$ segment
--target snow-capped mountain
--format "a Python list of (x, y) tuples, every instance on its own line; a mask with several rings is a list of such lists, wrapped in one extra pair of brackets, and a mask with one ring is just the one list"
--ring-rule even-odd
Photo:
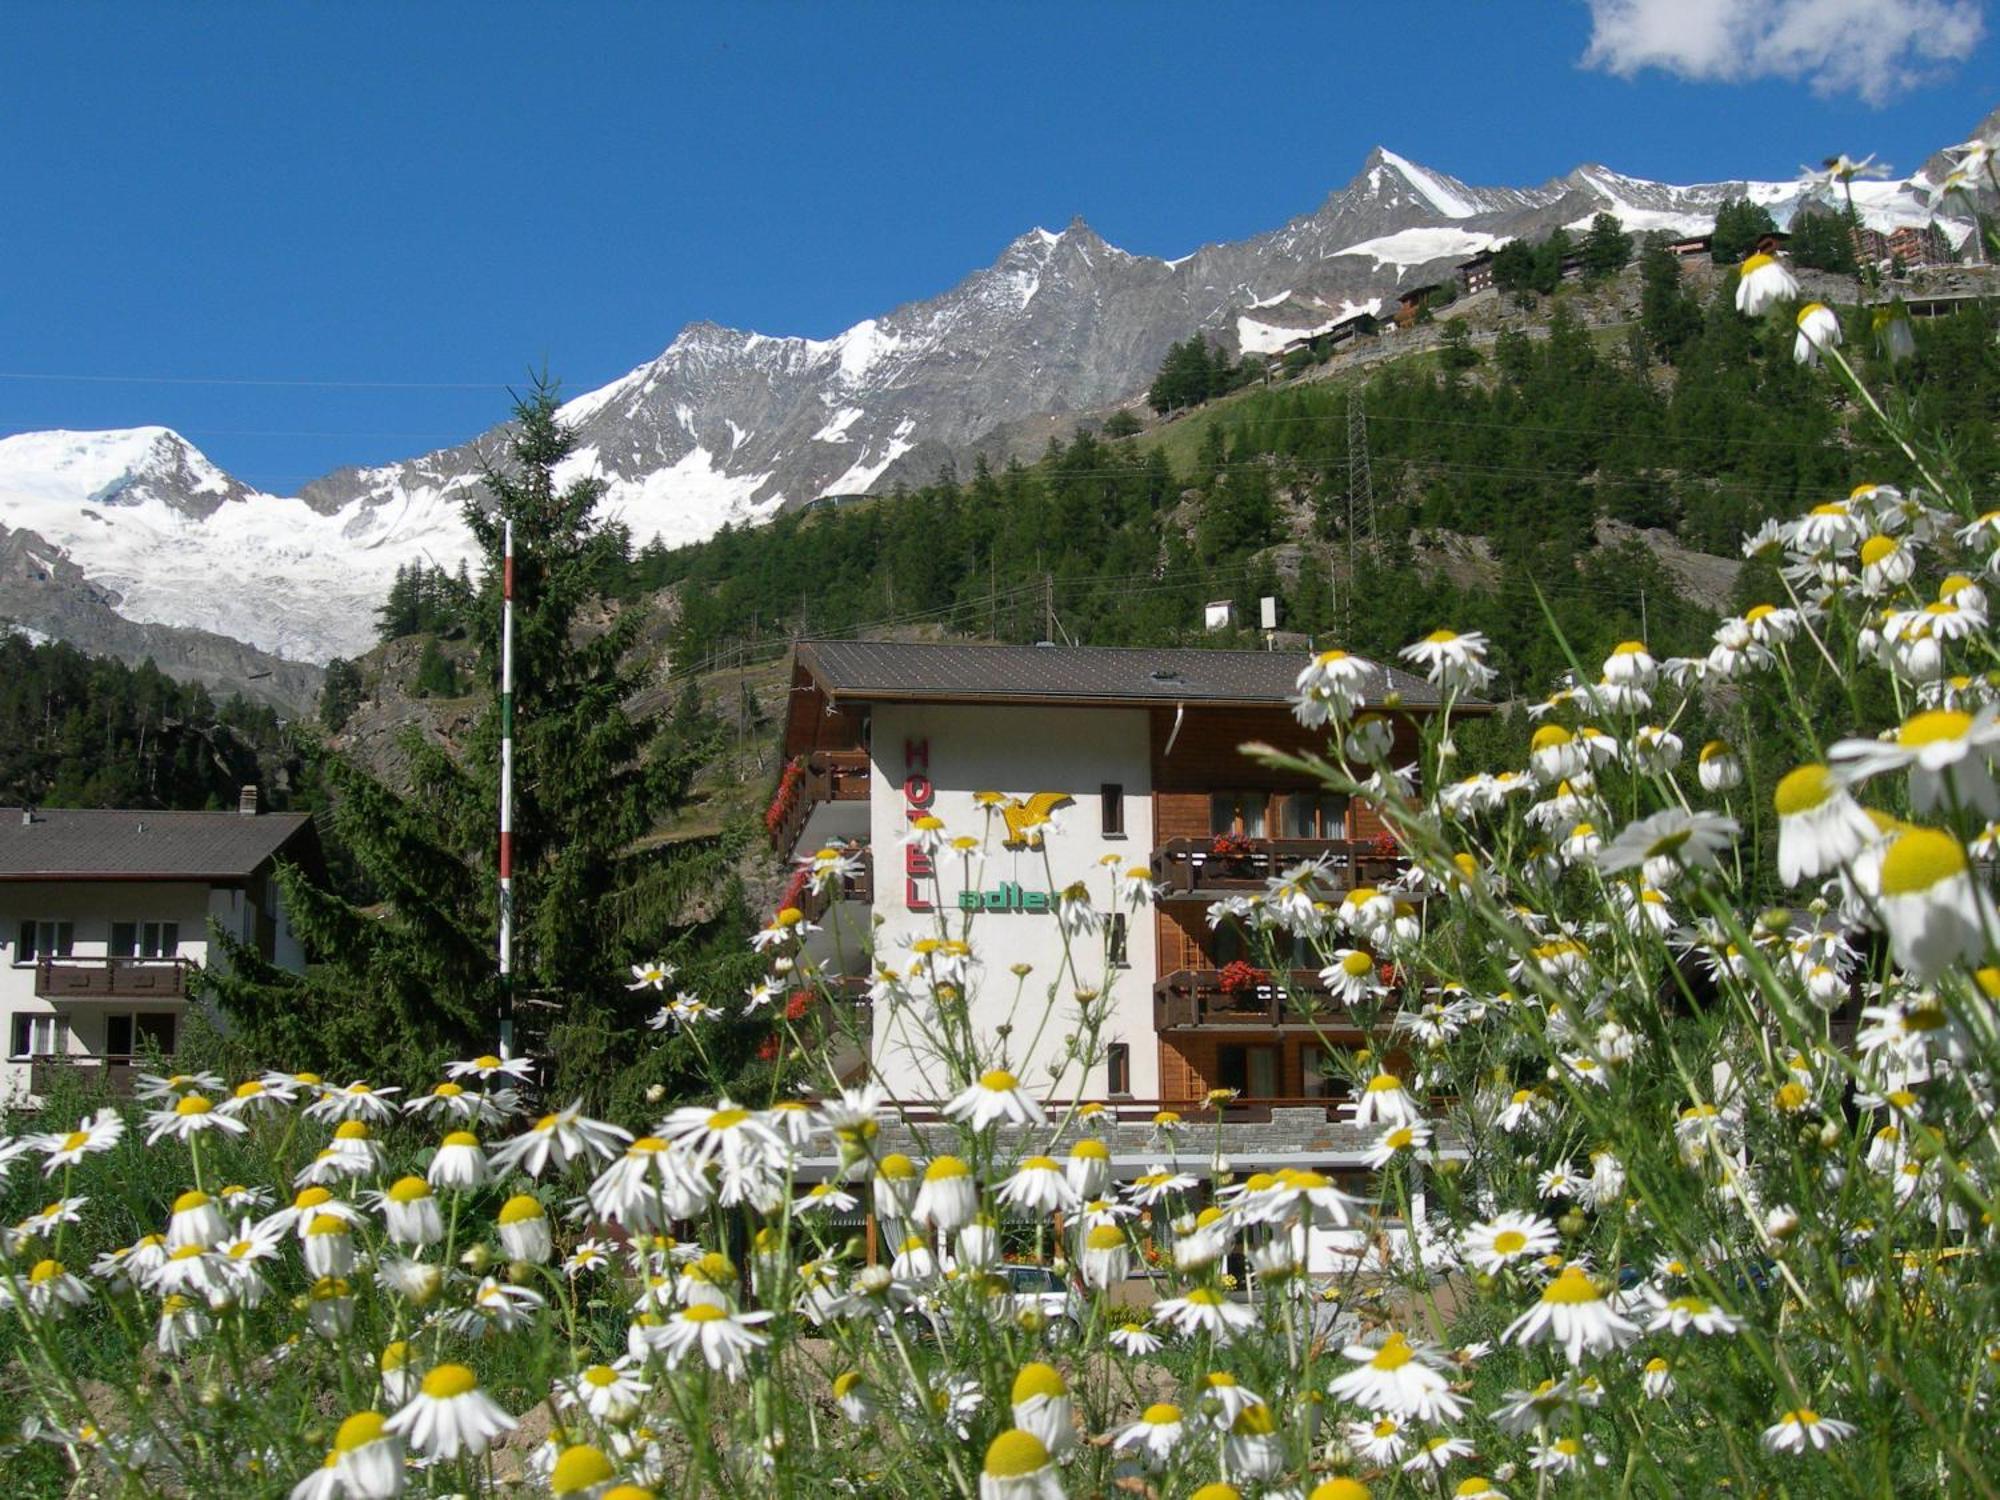
[[(1123, 252), (1078, 219), (1059, 233), (1035, 228), (943, 295), (905, 304), (823, 341), (691, 324), (655, 359), (563, 408), (580, 441), (571, 471), (596, 473), (637, 541), (689, 542), (829, 493), (862, 492), (902, 477), (921, 478), (1035, 416), (1100, 410), (1143, 391), (1172, 342), (1206, 331), (1247, 352), (1266, 352), (1425, 281), (1480, 249), (1614, 212), (1633, 230), (1700, 231), (1726, 198), (1751, 197), (1784, 223), (1827, 188), (1789, 183), (1658, 184), (1588, 164), (1536, 188), (1478, 188), (1380, 148), (1315, 210), (1265, 234), (1167, 260)], [(274, 653), (315, 662), (370, 644), (374, 611), (399, 565), (418, 558), (453, 567), (470, 547), (459, 507), (478, 491), (483, 456), (498, 456), (502, 430), (395, 465), (338, 470), (288, 498), (257, 493), (229, 477), (178, 436), (160, 427), (108, 433), (33, 433), (0, 440), (0, 526), (31, 533), (64, 555), (127, 620), (216, 632)], [(1855, 182), (1854, 199), (1877, 228), (1931, 222), (1931, 176)], [(1961, 243), (1972, 227), (1964, 217), (1937, 216), (1948, 238)]]

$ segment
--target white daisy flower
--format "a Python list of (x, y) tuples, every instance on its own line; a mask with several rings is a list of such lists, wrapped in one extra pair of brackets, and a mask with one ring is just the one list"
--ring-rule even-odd
[(1114, 1435), (1112, 1445), (1115, 1451), (1134, 1454), (1147, 1472), (1163, 1472), (1171, 1462), (1175, 1451), (1184, 1440), (1187, 1430), (1180, 1407), (1165, 1402), (1149, 1405), (1138, 1419)]
[(1461, 1238), (1461, 1253), (1475, 1269), (1490, 1275), (1497, 1275), (1511, 1263), (1539, 1258), (1556, 1250), (1560, 1242), (1555, 1226), (1545, 1219), (1533, 1215), (1505, 1212), (1468, 1229)]
[(1212, 1287), (1196, 1287), (1181, 1297), (1160, 1300), (1152, 1309), (1152, 1318), (1186, 1337), (1206, 1332), (1218, 1343), (1228, 1343), (1260, 1322), (1258, 1313), (1252, 1308), (1229, 1301), (1224, 1292)]
[(542, 1117), (524, 1133), (509, 1140), (491, 1153), (490, 1164), (499, 1171), (518, 1170), (537, 1179), (550, 1165), (560, 1172), (574, 1159), (596, 1158), (609, 1161), (632, 1139), (631, 1133), (619, 1127), (583, 1117), (581, 1100), (562, 1110)]
[(1773, 798), (1779, 818), (1778, 860), (1780, 880), (1788, 886), (1830, 874), (1851, 861), (1878, 837), (1875, 825), (1837, 780), (1827, 766), (1814, 763), (1795, 768), (1778, 782)]
[(1798, 287), (1796, 280), (1788, 269), (1771, 255), (1760, 252), (1746, 257), (1739, 266), (1735, 300), (1738, 311), (1749, 317), (1758, 317), (1771, 305), (1797, 297)]
[(1728, 1335), (1737, 1332), (1741, 1326), (1740, 1321), (1699, 1295), (1688, 1294), (1667, 1301), (1647, 1325), (1647, 1332), (1668, 1332), (1682, 1337), (1690, 1330), (1703, 1335)]
[(169, 1135), (186, 1142), (202, 1132), (213, 1131), (238, 1135), (246, 1134), (249, 1127), (240, 1119), (218, 1112), (210, 1098), (198, 1093), (187, 1093), (180, 1096), (170, 1108), (148, 1112), (145, 1118), (149, 1131), (146, 1144), (153, 1145)]
[(1002, 1121), (1022, 1125), (1040, 1125), (1046, 1118), (1041, 1106), (1024, 1092), (1014, 1074), (1004, 1069), (991, 1069), (981, 1074), (979, 1078), (945, 1105), (943, 1112), (946, 1117), (963, 1123), (976, 1130)]
[(1808, 1450), (1820, 1451), (1853, 1435), (1856, 1429), (1852, 1424), (1822, 1416), (1812, 1409), (1802, 1407), (1783, 1414), (1778, 1422), (1765, 1430), (1762, 1435), (1762, 1443), (1768, 1451), (1802, 1453)]
[(767, 1311), (733, 1313), (705, 1303), (683, 1308), (668, 1319), (658, 1338), (659, 1347), (671, 1369), (676, 1369), (697, 1351), (709, 1367), (735, 1381), (746, 1369), (744, 1355), (768, 1344), (768, 1337), (755, 1331), (754, 1326), (774, 1316)]
[(1883, 856), (1879, 872), (1879, 908), (1897, 964), (1918, 981), (1930, 981), (1955, 962), (1977, 963), (1986, 954), (1988, 933), (1995, 930), (1996, 917), (1991, 899), (1974, 877), (1967, 851), (1954, 835), (1938, 828), (1910, 828), (1892, 837)]
[(1797, 330), (1794, 347), (1794, 359), (1798, 364), (1816, 367), (1824, 350), (1842, 344), (1843, 336), (1839, 317), (1822, 303), (1815, 301), (1807, 303), (1800, 308), (1795, 319)]
[(1502, 1338), (1525, 1347), (1546, 1337), (1562, 1344), (1570, 1364), (1580, 1364), (1585, 1353), (1608, 1353), (1625, 1346), (1640, 1335), (1640, 1329), (1616, 1311), (1581, 1266), (1571, 1262), (1544, 1289), (1536, 1306), (1510, 1324)]
[(1454, 1421), (1463, 1415), (1463, 1404), (1450, 1391), (1449, 1382), (1435, 1362), (1435, 1351), (1431, 1345), (1412, 1345), (1402, 1333), (1392, 1330), (1380, 1346), (1350, 1345), (1342, 1352), (1357, 1367), (1334, 1378), (1329, 1387), (1330, 1394), (1372, 1410), (1431, 1423)]
[(420, 1456), (447, 1462), (483, 1453), (493, 1441), (518, 1423), (481, 1390), (473, 1370), (461, 1364), (449, 1363), (436, 1366), (424, 1376), (417, 1395), (384, 1422), (384, 1431), (403, 1436)]
[(979, 1481), (979, 1500), (1064, 1500), (1065, 1490), (1046, 1446), (1031, 1433), (1015, 1428), (998, 1434), (987, 1447)]

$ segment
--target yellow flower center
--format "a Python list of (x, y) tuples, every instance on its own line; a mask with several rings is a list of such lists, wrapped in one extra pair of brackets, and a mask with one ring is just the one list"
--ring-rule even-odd
[(1501, 1255), (1513, 1255), (1522, 1252), (1528, 1244), (1527, 1235), (1513, 1228), (1501, 1231), (1493, 1237), (1492, 1247), (1495, 1253)]
[(431, 1197), (431, 1190), (425, 1179), (415, 1176), (405, 1176), (394, 1183), (385, 1195), (390, 1201), (406, 1205)]
[(335, 1140), (367, 1140), (370, 1135), (368, 1126), (362, 1121), (344, 1121), (335, 1129), (334, 1136)]
[(442, 1145), (446, 1147), (462, 1147), (477, 1148), (479, 1144), (477, 1137), (472, 1132), (462, 1131), (454, 1131), (449, 1133), (443, 1138)]
[(749, 1111), (737, 1108), (714, 1111), (708, 1116), (707, 1125), (710, 1130), (725, 1131), (740, 1126), (750, 1118)]
[(949, 1155), (937, 1157), (930, 1163), (924, 1174), (925, 1181), (933, 1182), (959, 1179), (971, 1176), (969, 1167), (959, 1158)]
[(1970, 865), (1965, 850), (1954, 836), (1941, 830), (1926, 828), (1912, 828), (1895, 839), (1883, 859), (1880, 875), (1881, 889), (1885, 896), (1909, 895), (1929, 890), (1944, 881), (1964, 874)]
[(1813, 762), (1790, 772), (1779, 781), (1774, 793), (1774, 805), (1780, 816), (1793, 816), (1810, 811), (1822, 805), (1833, 796), (1837, 788), (1827, 767)]
[(447, 1363), (436, 1367), (424, 1376), (421, 1386), (422, 1394), (434, 1400), (449, 1400), (466, 1395), (476, 1390), (478, 1385), (477, 1377), (471, 1369), (461, 1364)]
[(710, 1304), (693, 1304), (682, 1311), (681, 1315), (684, 1321), (698, 1323), (724, 1320), (727, 1315), (723, 1309)]
[(1415, 1357), (1414, 1351), (1401, 1333), (1392, 1333), (1378, 1350), (1369, 1363), (1373, 1369), (1393, 1371), (1411, 1362)]
[(1563, 1305), (1581, 1305), (1602, 1301), (1602, 1294), (1580, 1266), (1572, 1264), (1566, 1266), (1543, 1292), (1541, 1301), (1548, 1304)]
[(1033, 1434), (1019, 1429), (1014, 1429), (999, 1434), (989, 1445), (983, 1466), (984, 1474), (996, 1479), (1024, 1478), (1043, 1470), (1049, 1464), (1049, 1454), (1041, 1440)]
[(1012, 1384), (1011, 1401), (1017, 1405), (1035, 1396), (1054, 1398), (1068, 1395), (1068, 1388), (1061, 1374), (1047, 1363), (1036, 1361), (1023, 1365)]
[(1181, 1408), (1169, 1403), (1156, 1403), (1146, 1408), (1140, 1419), (1150, 1425), (1157, 1426), (1179, 1423), (1182, 1419)]
[(213, 1105), (205, 1096), (189, 1094), (180, 1098), (176, 1103), (174, 1111), (176, 1115), (184, 1118), (205, 1115), (212, 1111)]
[(1100, 1224), (1092, 1228), (1086, 1237), (1086, 1248), (1097, 1251), (1115, 1250), (1124, 1244), (1123, 1232), (1113, 1224)]
[(1897, 731), (1897, 743), (1904, 748), (1914, 748), (1934, 743), (1962, 738), (1972, 726), (1972, 717), (1964, 712), (1948, 709), (1936, 709), (1912, 715)]
[(209, 1205), (211, 1200), (206, 1193), (196, 1190), (192, 1190), (177, 1196), (172, 1206), (172, 1213), (177, 1214), (198, 1210)]
[(333, 1444), (334, 1452), (348, 1453), (381, 1439), (386, 1418), (380, 1413), (371, 1410), (354, 1413), (343, 1421), (337, 1431)]
[(518, 1194), (506, 1200), (497, 1216), (497, 1223), (508, 1225), (532, 1221), (545, 1217), (542, 1205), (532, 1195)]
[(550, 1482), (551, 1492), (558, 1495), (578, 1493), (602, 1485), (614, 1476), (615, 1470), (610, 1460), (600, 1449), (588, 1444), (578, 1444), (563, 1451), (553, 1467)]
[(52, 1259), (43, 1259), (35, 1264), (30, 1271), (29, 1283), (39, 1285), (58, 1278), (65, 1274), (65, 1269), (62, 1263)]

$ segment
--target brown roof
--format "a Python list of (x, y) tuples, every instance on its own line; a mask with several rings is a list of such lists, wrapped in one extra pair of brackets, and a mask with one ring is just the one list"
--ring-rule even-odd
[(55, 880), (171, 880), (219, 883), (244, 881), (280, 850), (311, 863), (316, 857), (316, 840), (308, 813), (281, 813), (247, 816), (234, 812), (36, 809), (28, 822), (19, 807), (0, 808), (0, 881)]
[[(1279, 705), (1291, 701), (1304, 660), (1299, 653), (1189, 648), (1121, 648), (971, 644), (926, 644), (822, 640), (800, 642), (797, 659), (830, 700), (1061, 703), (1102, 705), (1177, 704)], [(1409, 707), (1435, 707), (1441, 702), (1436, 688), (1425, 680), (1393, 668), (1374, 665), (1367, 701), (1381, 703), (1393, 692)]]

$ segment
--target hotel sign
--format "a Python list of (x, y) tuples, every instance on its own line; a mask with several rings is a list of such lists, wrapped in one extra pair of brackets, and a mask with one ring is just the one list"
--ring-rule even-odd
[[(906, 817), (910, 824), (929, 813), (935, 800), (935, 787), (928, 773), (928, 739), (915, 740), (905, 737), (905, 776), (902, 788), (906, 803)], [(929, 912), (935, 910), (932, 901), (925, 895), (920, 882), (935, 877), (934, 859), (914, 845), (905, 845), (906, 909), (915, 912)]]
[(1046, 914), (1055, 909), (1056, 901), (1051, 892), (1027, 889), (1017, 883), (1003, 882), (997, 889), (984, 891), (962, 891), (957, 901), (961, 910), (995, 913), (1018, 912), (1033, 914)]

